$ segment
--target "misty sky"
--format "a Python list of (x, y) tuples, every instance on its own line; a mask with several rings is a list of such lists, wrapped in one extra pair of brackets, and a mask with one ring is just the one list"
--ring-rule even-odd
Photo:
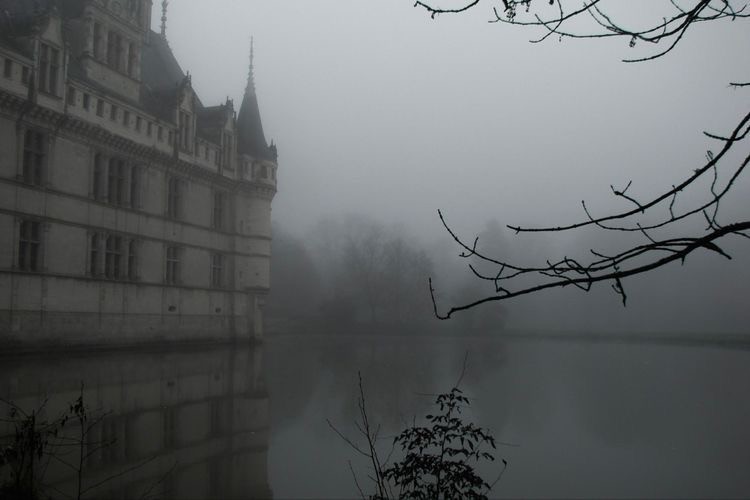
[[(729, 89), (729, 81), (748, 81), (750, 34), (747, 21), (708, 23), (692, 27), (673, 53), (655, 62), (625, 65), (620, 59), (650, 53), (655, 47), (629, 48), (627, 39), (528, 43), (539, 31), (489, 23), (491, 2), (463, 16), (441, 16), (434, 20), (408, 0), (211, 0), (172, 0), (169, 7), (168, 40), (206, 106), (233, 98), (238, 109), (246, 79), (250, 36), (254, 35), (256, 84), (267, 139), (279, 146), (279, 191), (272, 210), (276, 226), (301, 236), (309, 233), (322, 215), (344, 212), (368, 213), (387, 223), (401, 223), (428, 243), (443, 235), (436, 211), (439, 207), (467, 238), (480, 231), (491, 217), (505, 223), (556, 224), (583, 218), (579, 200), (586, 198), (595, 213), (626, 206), (612, 199), (609, 185), (623, 186), (632, 178), (634, 195), (654, 194), (685, 178), (704, 161), (706, 149), (719, 148), (701, 134), (704, 129), (727, 134), (746, 112), (750, 91)], [(750, 180), (745, 178), (728, 210), (747, 214)], [(627, 6), (644, 16), (664, 13), (656, 8), (669, 2), (627, 0)], [(153, 20), (157, 31), (161, 5), (155, 5)], [(643, 21), (631, 15), (626, 22)]]

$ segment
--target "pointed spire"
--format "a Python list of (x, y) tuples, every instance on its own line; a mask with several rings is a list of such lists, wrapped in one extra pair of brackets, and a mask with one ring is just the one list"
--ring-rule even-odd
[(161, 36), (166, 39), (166, 31), (167, 15), (167, 11), (169, 3), (169, 0), (163, 0), (162, 2), (162, 6), (161, 29)]
[(254, 40), (251, 36), (248, 78), (246, 90), (237, 118), (237, 124), (238, 138), (237, 143), (239, 152), (243, 154), (247, 154), (259, 159), (267, 159), (275, 161), (275, 154), (270, 150), (265, 138), (260, 114), (255, 86), (254, 75)]
[(249, 64), (248, 80), (246, 90), (246, 92), (254, 94), (255, 93), (254, 70), (254, 38), (251, 36)]

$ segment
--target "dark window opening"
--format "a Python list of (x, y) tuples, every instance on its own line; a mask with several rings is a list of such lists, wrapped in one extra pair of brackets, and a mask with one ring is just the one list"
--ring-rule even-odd
[(138, 277), (137, 268), (138, 263), (137, 256), (137, 243), (135, 240), (131, 240), (128, 244), (128, 279), (131, 281), (137, 281)]
[(168, 180), (167, 205), (167, 214), (168, 216), (176, 219), (181, 217), (182, 213), (181, 201), (182, 197), (182, 181), (175, 177), (170, 177)]
[(220, 230), (224, 228), (225, 224), (226, 210), (226, 198), (224, 193), (220, 192), (214, 192), (213, 215), (213, 227)]
[(141, 172), (140, 168), (133, 166), (130, 171), (130, 187), (129, 198), (130, 206), (134, 208), (138, 207), (140, 200), (140, 190)]
[(123, 160), (117, 159), (110, 159), (109, 163), (108, 182), (108, 202), (117, 205), (124, 205), (126, 200), (126, 191), (125, 191), (127, 176), (127, 166)]
[(212, 287), (217, 288), (223, 287), (224, 283), (224, 256), (220, 254), (213, 254), (211, 262), (211, 283)]
[(40, 257), (41, 241), (40, 237), (41, 229), (39, 222), (26, 220), (21, 222), (20, 227), (19, 243), (18, 264), (19, 269), (30, 271), (38, 271), (40, 268)]
[(108, 236), (106, 241), (105, 264), (105, 277), (109, 279), (117, 279), (121, 277), (122, 240), (122, 237), (110, 235)]
[(101, 275), (100, 262), (100, 243), (101, 237), (97, 234), (92, 234), (90, 238), (89, 270), (90, 275), (95, 277)]
[(180, 277), (180, 264), (179, 247), (173, 246), (168, 246), (166, 254), (166, 273), (165, 278), (167, 284), (178, 284)]
[(53, 95), (57, 95), (57, 91), (60, 65), (60, 51), (45, 44), (41, 44), (41, 49), (39, 69), (39, 89)]
[(105, 167), (104, 159), (101, 154), (96, 154), (94, 160), (93, 182), (92, 187), (92, 191), (94, 199), (99, 200), (103, 200), (105, 191), (103, 185), (105, 177), (104, 173)]
[(47, 139), (46, 134), (31, 130), (27, 130), (24, 135), (23, 160), (23, 180), (29, 184), (42, 185), (42, 175), (46, 157), (46, 145)]

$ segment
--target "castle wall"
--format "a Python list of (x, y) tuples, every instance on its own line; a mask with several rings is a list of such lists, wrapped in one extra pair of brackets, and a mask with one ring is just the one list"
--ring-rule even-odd
[[(139, 82), (83, 55), (86, 74), (101, 85), (63, 77), (70, 57), (76, 56), (63, 49), (61, 26), (58, 18), (32, 44), (35, 56), (31, 60), (0, 45), (0, 63), (11, 60), (10, 74), (0, 76), (0, 234), (5, 235), (0, 241), (0, 343), (79, 345), (129, 344), (158, 341), (207, 341), (248, 340), (262, 336), (262, 300), (270, 285), (270, 209), (276, 179), (259, 178), (236, 157), (236, 142), (229, 141), (231, 151), (194, 136), (187, 150), (177, 145), (179, 131), (173, 122), (152, 115), (137, 105)], [(41, 42), (61, 49), (60, 81), (55, 92), (31, 92), (23, 74), (36, 75)], [(29, 180), (24, 166), (29, 162), (28, 131), (43, 136), (43, 144), (30, 150), (43, 156), (40, 179)], [(33, 266), (24, 254), (23, 224), (32, 224), (38, 233)], [(177, 247), (178, 272), (172, 277), (168, 261), (168, 248)], [(224, 193), (223, 220), (217, 227), (215, 193)], [(229, 107), (222, 133), (234, 138), (233, 113)], [(122, 180), (113, 180), (110, 159), (123, 163)], [(118, 242), (116, 264), (110, 262), (109, 240)], [(170, 201), (170, 181), (178, 181), (178, 202)], [(231, 162), (218, 162), (225, 153), (231, 155)], [(86, 23), (73, 23), (69, 25), (85, 29)]]

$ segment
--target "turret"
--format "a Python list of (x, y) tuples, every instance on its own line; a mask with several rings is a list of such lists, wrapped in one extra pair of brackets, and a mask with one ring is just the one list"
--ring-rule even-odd
[(264, 134), (255, 86), (254, 75), (254, 49), (252, 40), (251, 38), (250, 61), (248, 79), (241, 107), (239, 113), (237, 122), (238, 136), (238, 152), (243, 155), (247, 155), (251, 157), (255, 160), (268, 160), (274, 162), (276, 161), (276, 156), (267, 143)]

